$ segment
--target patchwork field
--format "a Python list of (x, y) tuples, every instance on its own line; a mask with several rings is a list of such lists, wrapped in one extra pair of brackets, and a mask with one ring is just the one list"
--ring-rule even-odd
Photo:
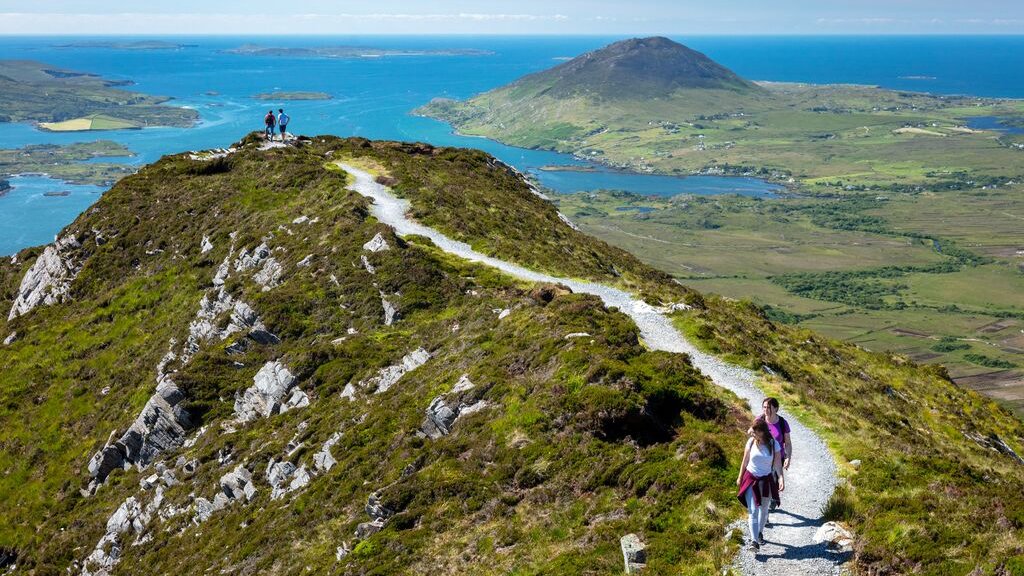
[(561, 210), (585, 230), (632, 252), (697, 290), (758, 303), (774, 320), (800, 325), (871, 350), (886, 350), (921, 363), (943, 363), (956, 381), (996, 398), (1024, 417), (1024, 235), (1020, 227), (1024, 206), (1020, 186), (993, 189), (910, 194), (850, 194), (845, 198), (794, 197), (766, 200), (737, 197), (644, 197), (618, 192), (585, 193), (558, 197)]

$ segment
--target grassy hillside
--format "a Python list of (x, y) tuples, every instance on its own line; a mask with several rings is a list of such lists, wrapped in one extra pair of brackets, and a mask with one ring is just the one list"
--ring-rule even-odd
[[(55, 574), (91, 553), (113, 511), (130, 495), (147, 505), (155, 496), (138, 483), (153, 471), (115, 471), (93, 497), (82, 496), (88, 460), (114, 430), (125, 430), (154, 389), (157, 365), (169, 349), (180, 346), (222, 260), (265, 241), (283, 270), (278, 284), (265, 292), (250, 273), (232, 272), (223, 287), (254, 308), (280, 343), (249, 342), (238, 334), (202, 345), (190, 362), (167, 364), (198, 421), (193, 444), (167, 454), (182, 483), (165, 488), (159, 514), (139, 533), (127, 533), (115, 573), (196, 572), (415, 574), (425, 572), (551, 574), (612, 573), (622, 568), (617, 538), (634, 531), (648, 543), (649, 574), (719, 574), (736, 547), (722, 539), (724, 526), (743, 513), (731, 495), (748, 413), (678, 356), (645, 351), (629, 318), (586, 296), (526, 285), (447, 256), (421, 238), (398, 239), (368, 216), (365, 199), (344, 189), (345, 175), (328, 167), (341, 158), (374, 165), (381, 178), (410, 201), (418, 218), (497, 256), (558, 273), (628, 284), (652, 301), (687, 301), (696, 307), (677, 320), (699, 343), (756, 369), (767, 366), (776, 374), (767, 384), (827, 436), (849, 481), (828, 512), (859, 531), (857, 567), (877, 573), (1012, 573), (1023, 560), (1020, 463), (993, 449), (997, 438), (1019, 453), (1024, 447), (1024, 426), (1001, 408), (951, 384), (942, 373), (768, 322), (756, 307), (699, 296), (616, 249), (572, 230), (500, 165), (479, 152), (325, 137), (260, 152), (255, 138), (224, 158), (168, 157), (121, 181), (66, 231), (79, 236), (82, 267), (67, 301), (0, 323), (0, 334), (18, 333), (0, 352), (6, 370), (0, 372), (0, 498), (8, 519), (0, 528), (0, 547), (17, 552), (19, 566), (34, 574)], [(311, 405), (248, 423), (232, 423), (232, 399), (269, 359), (286, 363)], [(313, 469), (314, 456), (336, 432), (335, 467), (275, 500), (265, 473), (272, 459)], [(240, 464), (252, 472), (257, 491), (251, 501), (235, 501), (200, 524), (192, 522), (198, 497), (213, 499), (219, 479)], [(416, 435), (435, 397), (485, 406), (456, 420), (451, 434), (434, 440)], [(341, 394), (419, 347), (432, 357), (381, 395), (362, 385), (351, 401)], [(0, 263), (0, 294), (8, 303), (39, 248)], [(358, 540), (353, 535), (372, 495), (392, 513), (381, 531)], [(379, 232), (391, 249), (371, 253), (362, 246)], [(394, 302), (399, 320), (386, 325), (381, 298)], [(179, 455), (198, 463), (188, 476), (173, 464)], [(475, 386), (449, 393), (464, 374)]]
[[(765, 389), (780, 396), (785, 406), (826, 436), (847, 481), (830, 504), (828, 517), (850, 523), (860, 534), (855, 557), (856, 570), (874, 574), (900, 574), (915, 571), (938, 574), (1012, 574), (1024, 567), (1024, 507), (1015, 496), (1024, 485), (1020, 479), (1023, 463), (1012, 454), (998, 451), (1002, 441), (1019, 455), (1024, 447), (1024, 423), (993, 402), (952, 383), (941, 366), (917, 366), (905, 357), (869, 352), (856, 346), (828, 339), (807, 330), (772, 323), (758, 307), (748, 303), (701, 296), (676, 284), (652, 280), (642, 284), (652, 302), (687, 301), (695, 306), (691, 312), (678, 312), (678, 326), (703, 347), (766, 374)], [(417, 216), (446, 231), (459, 230), (459, 216), (439, 208), (438, 196), (453, 201), (472, 191), (455, 187), (429, 186), (417, 179), (395, 189), (410, 201)], [(518, 220), (493, 220), (486, 233), (490, 238), (517, 234)], [(374, 149), (393, 147), (384, 143), (345, 150), (353, 156), (374, 156)], [(492, 248), (488, 253), (516, 261), (524, 246), (521, 242), (515, 250)], [(572, 262), (551, 262), (548, 267), (557, 274), (577, 275)], [(546, 238), (528, 237), (526, 246), (542, 247)], [(461, 238), (475, 244), (484, 238), (464, 233)], [(604, 281), (615, 282), (615, 276), (605, 273)], [(860, 459), (859, 469), (849, 463)]]
[[(259, 151), (255, 139), (227, 158), (202, 161), (173, 155), (122, 181), (64, 233), (79, 236), (82, 267), (67, 301), (0, 324), (0, 334), (18, 333), (14, 342), (0, 348), (1, 500), (0, 548), (16, 552), (19, 567), (32, 574), (57, 574), (85, 559), (104, 533), (108, 517), (131, 495), (147, 506), (155, 496), (138, 483), (154, 471), (115, 471), (92, 497), (78, 493), (89, 481), (86, 463), (112, 432), (128, 427), (154, 389), (157, 365), (170, 347), (180, 346), (222, 259), (266, 241), (285, 272), (279, 285), (265, 292), (248, 275), (232, 274), (224, 288), (250, 304), (280, 341), (235, 348), (242, 336), (208, 342), (186, 365), (179, 358), (168, 365), (198, 421), (194, 444), (165, 455), (181, 483), (166, 488), (161, 514), (147, 525), (145, 545), (130, 545), (143, 534), (127, 534), (116, 573), (224, 570), (271, 573), (421, 573), (427, 566), (462, 573), (552, 573), (609, 572), (621, 566), (618, 537), (636, 531), (648, 542), (653, 572), (718, 572), (735, 545), (720, 538), (731, 519), (731, 479), (746, 424), (735, 401), (691, 369), (684, 358), (644, 350), (628, 317), (603, 308), (597, 299), (519, 285), (488, 270), (447, 257), (427, 243), (402, 241), (368, 217), (364, 198), (345, 190), (345, 176), (326, 167), (330, 157), (358, 149), (381, 162), (407, 162), (410, 172), (477, 186), (490, 181), (488, 158), (474, 152), (444, 150), (431, 171), (414, 151), (400, 145), (318, 138), (294, 148)], [(247, 424), (230, 424), (234, 394), (250, 386), (259, 367), (279, 358), (296, 374), (311, 406)], [(272, 458), (312, 468), (312, 457), (335, 432), (341, 434), (332, 451), (338, 465), (282, 499), (272, 499), (265, 471)], [(465, 403), (486, 402), (486, 409), (458, 419), (450, 435), (436, 440), (416, 436), (432, 399), (447, 393), (464, 374), (476, 385), (461, 397)], [(218, 480), (240, 463), (252, 471), (258, 492), (250, 503), (236, 502), (197, 526), (193, 521), (195, 503), (218, 492)], [(419, 347), (432, 358), (382, 395), (361, 391), (352, 402), (340, 395), (347, 384), (364, 381)], [(0, 266), (0, 294), (10, 303), (24, 272), (41, 250), (32, 248)], [(357, 540), (353, 531), (369, 519), (363, 507), (375, 491), (393, 515), (379, 533)], [(379, 232), (392, 248), (371, 254), (362, 245)], [(398, 321), (385, 325), (382, 293), (398, 308)], [(189, 476), (174, 464), (179, 456), (198, 462)], [(517, 210), (515, 194), (501, 195), (510, 210)], [(374, 275), (359, 263), (363, 255), (373, 263)], [(548, 204), (520, 209), (554, 212)], [(618, 253), (591, 240), (594, 249)], [(204, 235), (214, 248), (201, 251)], [(585, 331), (589, 338), (565, 338)]]

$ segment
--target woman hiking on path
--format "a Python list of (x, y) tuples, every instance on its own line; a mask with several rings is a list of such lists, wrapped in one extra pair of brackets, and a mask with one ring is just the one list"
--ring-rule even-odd
[(747, 506), (749, 515), (750, 546), (756, 553), (764, 542), (763, 529), (767, 521), (769, 506), (773, 500), (778, 501), (780, 492), (784, 491), (785, 485), (781, 453), (781, 445), (772, 437), (767, 422), (758, 418), (751, 426), (752, 436), (747, 442), (740, 471), (736, 481), (738, 488), (737, 498)]

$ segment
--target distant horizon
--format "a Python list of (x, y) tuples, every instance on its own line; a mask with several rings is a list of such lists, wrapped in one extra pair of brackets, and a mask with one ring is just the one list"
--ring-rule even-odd
[(481, 37), (506, 37), (511, 38), (524, 37), (609, 38), (617, 37), (630, 38), (665, 37), (790, 37), (822, 38), (837, 37), (913, 37), (958, 38), (985, 37), (1024, 38), (1024, 32), (1002, 33), (919, 33), (910, 32), (890, 33), (785, 33), (763, 32), (735, 33), (701, 33), (679, 32), (651, 33), (508, 33), (504, 32), (488, 33), (439, 32), (435, 33), (363, 32), (315, 33), (291, 33), (287, 34), (263, 33), (153, 33), (124, 34), (120, 33), (29, 33), (0, 33), (0, 38), (28, 37), (43, 38), (124, 38), (128, 39), (151, 38), (229, 38), (233, 37), (258, 38), (298, 38), (375, 37), (458, 37), (462, 38)]
[(273, 0), (215, 3), (204, 0), (177, 0), (172, 6), (128, 0), (107, 0), (101, 3), (78, 0), (48, 0), (44, 2), (9, 0), (0, 14), (0, 35), (26, 36), (45, 35), (126, 35), (125, 31), (157, 35), (196, 34), (217, 36), (228, 35), (485, 35), (537, 36), (691, 34), (714, 35), (944, 35), (1024, 35), (1024, 3), (1001, 0), (902, 0), (860, 0), (856, 3), (801, 0), (722, 0), (713, 6), (697, 0), (634, 0), (628, 4), (609, 0), (518, 0), (514, 3), (484, 3), (473, 0), (436, 0), (430, 3), (410, 0), (376, 0), (370, 4), (339, 0), (292, 0), (285, 5)]

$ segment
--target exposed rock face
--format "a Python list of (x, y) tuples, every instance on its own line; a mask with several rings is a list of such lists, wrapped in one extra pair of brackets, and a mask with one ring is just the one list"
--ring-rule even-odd
[(466, 374), (463, 374), (457, 382), (449, 394), (435, 397), (426, 410), (426, 416), (420, 428), (420, 434), (431, 439), (437, 439), (449, 434), (458, 418), (481, 410), (487, 406), (486, 402), (482, 400), (472, 404), (466, 404), (459, 399), (458, 395), (475, 387)]
[(394, 515), (394, 511), (390, 510), (381, 503), (379, 498), (379, 494), (374, 493), (369, 496), (365, 510), (367, 514), (371, 517), (371, 521), (362, 523), (357, 526), (355, 533), (356, 537), (360, 539), (364, 539), (380, 531), (385, 525), (387, 520)]
[(378, 375), (360, 383), (359, 388), (369, 387), (372, 388), (374, 393), (381, 393), (385, 392), (407, 373), (425, 364), (430, 357), (430, 353), (423, 348), (419, 348), (403, 357), (400, 363), (385, 368), (380, 371)]
[(268, 291), (275, 287), (280, 283), (280, 279), (284, 272), (283, 266), (274, 258), (270, 256), (263, 264), (262, 268), (253, 276), (253, 280), (262, 287), (263, 291)]
[(314, 454), (314, 465), (317, 470), (321, 472), (328, 472), (337, 462), (331, 452), (332, 447), (341, 439), (341, 433), (335, 433), (326, 441), (320, 451)]
[(366, 255), (361, 255), (360, 258), (363, 265), (369, 274), (374, 275), (376, 274), (376, 270), (374, 266), (370, 263)]
[(90, 474), (96, 483), (102, 483), (113, 469), (134, 464), (142, 467), (152, 462), (153, 458), (163, 451), (180, 447), (183, 443), (187, 433), (193, 426), (192, 417), (180, 404), (185, 397), (172, 380), (165, 376), (158, 385), (156, 393), (149, 399), (140, 414), (126, 432), (115, 442), (107, 445), (93, 456), (88, 466)]
[(204, 235), (201, 242), (201, 253), (204, 254), (212, 250), (214, 247), (208, 236)]
[(247, 501), (251, 500), (257, 492), (257, 490), (252, 480), (252, 476), (250, 471), (240, 464), (231, 472), (221, 477), (220, 482), (220, 486), (224, 495), (231, 501), (243, 498)]
[(85, 560), (82, 567), (82, 576), (109, 576), (122, 556), (123, 539), (126, 534), (134, 532), (136, 536), (136, 543), (142, 542), (148, 524), (163, 502), (163, 487), (158, 487), (152, 500), (145, 507), (133, 496), (126, 499), (110, 517), (107, 522), (105, 535), (100, 539), (93, 551)]
[(628, 574), (636, 573), (646, 565), (646, 553), (645, 546), (636, 534), (629, 534), (620, 538), (620, 545), (624, 557), (625, 571)]
[(287, 367), (277, 360), (265, 364), (254, 377), (254, 384), (236, 396), (235, 405), (235, 412), (238, 421), (245, 422), (267, 417), (295, 408), (307, 406), (309, 402), (307, 396), (302, 391), (293, 389), (296, 380)]
[(363, 249), (372, 252), (377, 252), (387, 250), (390, 248), (388, 244), (381, 234), (377, 233), (372, 239), (363, 245)]
[(287, 461), (276, 462), (272, 459), (268, 464), (266, 475), (268, 483), (272, 486), (271, 498), (275, 500), (283, 497), (290, 492), (306, 486), (312, 478), (305, 466), (297, 467), (292, 463)]
[(392, 325), (394, 322), (398, 313), (397, 309), (391, 302), (386, 299), (385, 295), (381, 292), (381, 302), (384, 313), (384, 324), (388, 326)]
[(8, 320), (24, 315), (39, 305), (50, 305), (62, 302), (67, 298), (71, 284), (80, 269), (80, 265), (73, 257), (73, 250), (81, 246), (75, 236), (67, 236), (46, 247), (44, 251), (26, 273), (23, 278), (9, 315)]

